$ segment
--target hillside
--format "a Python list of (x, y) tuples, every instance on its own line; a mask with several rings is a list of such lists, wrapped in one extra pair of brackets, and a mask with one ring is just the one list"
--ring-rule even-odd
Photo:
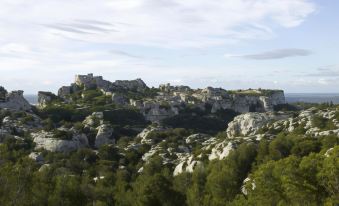
[(46, 91), (39, 92), (39, 102), (36, 107), (29, 105), (23, 97), (23, 91), (7, 92), (4, 88), (0, 88), (0, 185), (0, 205), (135, 205), (139, 206), (180, 205), (198, 206), (203, 205), (215, 206), (232, 205), (339, 205), (339, 107), (333, 104), (291, 105), (285, 103), (284, 91), (278, 90), (252, 89), (232, 91), (220, 88), (193, 89), (187, 86), (172, 86), (168, 84), (161, 85), (157, 88), (150, 88), (141, 79), (109, 81), (100, 76), (88, 75), (76, 75), (75, 81), (69, 86), (62, 86), (56, 94)]

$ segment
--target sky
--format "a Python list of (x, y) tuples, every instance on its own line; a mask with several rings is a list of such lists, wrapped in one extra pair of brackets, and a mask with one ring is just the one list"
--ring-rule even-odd
[(288, 92), (339, 93), (339, 12), (339, 1), (334, 0), (119, 0), (0, 0), (0, 84), (8, 90), (24, 90), (26, 94), (33, 94), (39, 91), (56, 91), (60, 86), (72, 84), (75, 74), (95, 73), (110, 81), (141, 78), (150, 86), (157, 86), (163, 83), (170, 83), (174, 85), (188, 85), (195, 89), (210, 86), (232, 89), (261, 88), (282, 89)]

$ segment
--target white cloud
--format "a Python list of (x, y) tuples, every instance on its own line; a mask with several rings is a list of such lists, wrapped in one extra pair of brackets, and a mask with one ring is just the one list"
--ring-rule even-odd
[(121, 50), (116, 48), (145, 46), (155, 48), (204, 48), (223, 45), (251, 39), (266, 39), (272, 37), (276, 28), (287, 28), (299, 26), (309, 15), (315, 11), (315, 5), (307, 0), (287, 0), (281, 1), (269, 0), (132, 0), (0, 0), (0, 82), (6, 86), (17, 89), (23, 88), (35, 91), (48, 85), (54, 88), (70, 82), (74, 74), (90, 72), (107, 75), (117, 80), (123, 76), (132, 78), (137, 77), (147, 77), (150, 82), (172, 80), (181, 80), (199, 78), (207, 75), (216, 76), (221, 74), (211, 69), (199, 68), (199, 72), (190, 65), (184, 68), (177, 68), (165, 67), (167, 63), (155, 58), (148, 57), (142, 53), (142, 49), (137, 52)]
[(294, 27), (303, 22), (307, 16), (315, 10), (315, 6), (307, 0), (286, 0), (282, 1), (270, 0), (217, 0), (213, 1), (205, 0), (122, 0), (103, 0), (99, 1), (87, 0), (78, 1), (56, 0), (8, 0), (0, 2), (0, 19), (8, 19), (2, 21), (2, 37), (19, 40), (24, 36), (22, 40), (39, 41), (39, 43), (51, 40), (49, 35), (57, 35), (92, 42), (96, 42), (152, 45), (162, 47), (203, 47), (213, 45), (219, 45), (244, 39), (265, 38), (272, 33), (271, 26)]

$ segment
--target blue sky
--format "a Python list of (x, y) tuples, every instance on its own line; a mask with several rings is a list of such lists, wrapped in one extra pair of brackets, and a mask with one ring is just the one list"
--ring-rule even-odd
[(339, 2), (335, 0), (214, 0), (84, 0), (0, 0), (0, 84), (9, 90), (22, 89), (28, 94), (35, 93), (39, 90), (50, 90), (54, 92), (62, 85), (69, 85), (73, 80), (75, 74), (95, 73), (109, 80), (142, 78), (150, 86), (157, 86), (162, 83), (182, 84), (197, 88), (209, 86), (222, 87), (226, 89), (253, 88), (276, 88), (283, 89), (287, 92), (339, 92), (339, 13)]

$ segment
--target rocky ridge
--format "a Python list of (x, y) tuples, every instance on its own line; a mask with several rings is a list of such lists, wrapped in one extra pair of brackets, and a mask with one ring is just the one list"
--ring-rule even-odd
[[(274, 107), (285, 103), (284, 94), (279, 90), (249, 90), (229, 91), (219, 88), (192, 89), (186, 86), (161, 85), (157, 88), (150, 88), (141, 80), (108, 82), (101, 77), (90, 75), (78, 75), (74, 83), (70, 86), (61, 87), (57, 96), (49, 92), (39, 92), (39, 113), (33, 113), (22, 98), (22, 92), (9, 94), (3, 91), (0, 98), (5, 108), (0, 110), (5, 114), (1, 117), (0, 142), (6, 137), (11, 137), (17, 140), (26, 138), (26, 133), (35, 144), (35, 150), (29, 157), (38, 162), (42, 162), (38, 152), (42, 150), (67, 153), (86, 148), (97, 150), (104, 145), (111, 145), (119, 150), (122, 157), (127, 156), (130, 152), (139, 151), (143, 148), (138, 169), (142, 172), (143, 165), (147, 164), (152, 157), (161, 157), (163, 164), (173, 165), (173, 175), (177, 175), (183, 172), (191, 172), (197, 167), (203, 167), (205, 162), (217, 159), (221, 160), (225, 158), (241, 143), (251, 143), (255, 144), (261, 139), (265, 138), (269, 140), (274, 139), (279, 132), (296, 132), (303, 130), (301, 134), (306, 138), (310, 137), (315, 138), (328, 135), (339, 135), (339, 124), (336, 110), (322, 110), (313, 108), (299, 112), (274, 112)], [(123, 136), (119, 133), (127, 128), (117, 127), (105, 117), (106, 109), (87, 114), (75, 124), (65, 127), (69, 122), (62, 121), (54, 124), (55, 129), (48, 131), (43, 128), (46, 118), (43, 114), (44, 108), (58, 100), (56, 106), (62, 106), (71, 103), (76, 106), (75, 110), (80, 110), (87, 107), (83, 102), (72, 99), (72, 95), (77, 91), (92, 91), (98, 90), (104, 95), (111, 98), (114, 108), (132, 108), (141, 113), (149, 122), (138, 135), (129, 135), (128, 143), (123, 146), (115, 143)], [(161, 120), (178, 115), (187, 106), (206, 111), (212, 116), (223, 110), (232, 110), (241, 113), (230, 122), (224, 131), (220, 131), (223, 135), (182, 131), (178, 129), (162, 125)], [(326, 125), (316, 126), (316, 118), (320, 118)], [(119, 166), (126, 167), (125, 162), (121, 161)], [(69, 134), (61, 136), (59, 130)], [(139, 131), (135, 127), (128, 131)], [(148, 91), (152, 95), (145, 95)], [(9, 103), (16, 100), (16, 104)]]
[[(64, 86), (59, 89), (58, 96), (66, 101), (72, 101), (71, 95), (82, 89), (86, 90), (97, 89), (111, 98), (112, 102), (121, 106), (131, 106), (136, 108), (144, 115), (146, 119), (152, 122), (158, 122), (166, 118), (177, 115), (185, 105), (193, 105), (204, 110), (206, 106), (211, 107), (211, 112), (215, 113), (221, 110), (233, 110), (240, 113), (255, 112), (263, 112), (274, 111), (275, 106), (285, 104), (284, 92), (280, 90), (271, 90), (253, 89), (233, 91), (229, 91), (219, 88), (208, 87), (204, 89), (192, 89), (187, 86), (172, 86), (169, 84), (163, 84), (156, 88), (149, 88), (141, 79), (131, 80), (119, 80), (112, 82), (104, 80), (102, 76), (95, 76), (91, 73), (86, 75), (76, 75), (74, 83), (69, 86)], [(38, 105), (44, 105), (44, 101), (49, 100), (45, 98), (41, 98)], [(129, 92), (134, 92), (135, 96), (127, 96)], [(143, 95), (148, 92), (153, 92), (152, 96)]]

